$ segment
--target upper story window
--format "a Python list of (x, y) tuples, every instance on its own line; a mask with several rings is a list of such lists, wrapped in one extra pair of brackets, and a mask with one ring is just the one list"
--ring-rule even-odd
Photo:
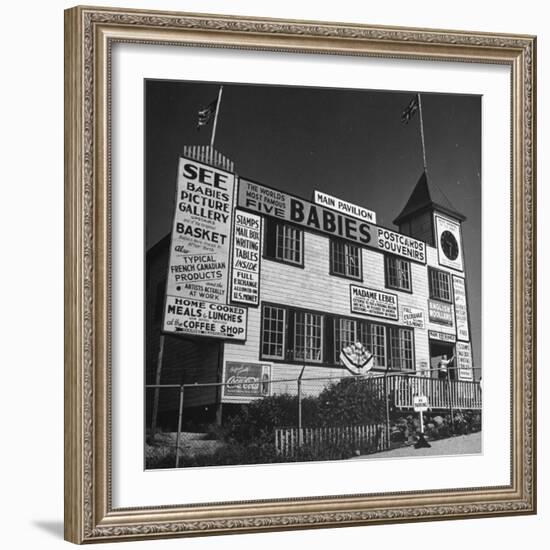
[(410, 261), (393, 256), (385, 255), (385, 266), (386, 286), (394, 289), (411, 292), (412, 291), (411, 272)]
[(264, 248), (266, 257), (272, 259), (290, 264), (303, 266), (303, 231), (294, 226), (272, 218), (267, 218), (265, 232), (265, 244)]
[(449, 273), (431, 268), (429, 268), (429, 287), (430, 297), (436, 299), (449, 302), (451, 301), (451, 290), (450, 275)]
[(357, 245), (340, 240), (330, 239), (330, 273), (350, 278), (362, 280), (361, 250)]

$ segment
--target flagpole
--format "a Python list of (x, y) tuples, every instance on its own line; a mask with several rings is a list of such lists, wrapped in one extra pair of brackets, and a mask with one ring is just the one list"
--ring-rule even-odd
[(210, 145), (213, 149), (215, 137), (217, 125), (218, 116), (220, 107), (223, 89), (223, 86), (220, 86), (218, 97), (216, 105), (216, 110), (214, 119), (212, 132)]
[(427, 166), (425, 146), (424, 132), (423, 117), (421, 98), (420, 93), (417, 93), (417, 97), (419, 109), (420, 130), (421, 136), (423, 163), (424, 172), (427, 174)]

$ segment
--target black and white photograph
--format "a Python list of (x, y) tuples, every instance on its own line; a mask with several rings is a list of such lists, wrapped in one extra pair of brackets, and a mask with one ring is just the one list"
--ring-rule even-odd
[(146, 79), (145, 86), (145, 266), (144, 463), (147, 470), (232, 465), (482, 454), (481, 215), (481, 96), (404, 91), (323, 88)]

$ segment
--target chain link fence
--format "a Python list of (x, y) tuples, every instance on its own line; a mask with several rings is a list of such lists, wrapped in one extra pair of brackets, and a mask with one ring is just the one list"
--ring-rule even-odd
[(344, 373), (340, 376), (322, 377), (306, 375), (303, 370), (299, 377), (279, 380), (242, 378), (223, 383), (167, 384), (146, 385), (146, 413), (147, 431), (145, 455), (146, 468), (158, 468), (314, 460), (345, 458), (349, 454), (367, 454), (389, 448), (396, 413), (412, 413), (414, 395), (426, 395), (432, 405), (432, 410), (453, 420), (461, 410), (481, 411), (481, 388), (479, 382), (452, 381), (399, 373), (357, 376)]

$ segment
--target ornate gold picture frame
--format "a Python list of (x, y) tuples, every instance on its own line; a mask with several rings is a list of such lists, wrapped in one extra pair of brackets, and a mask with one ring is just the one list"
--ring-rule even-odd
[[(76, 7), (65, 11), (65, 524), (65, 538), (73, 543), (99, 542), (299, 529), (536, 513), (536, 256), (535, 106), (536, 90), (536, 37), (530, 36), (368, 26), (337, 23), (275, 20), (224, 16), (83, 7)], [(113, 506), (112, 431), (111, 414), (116, 396), (112, 391), (112, 345), (111, 232), (114, 213), (111, 202), (113, 180), (111, 146), (112, 51), (116, 44), (131, 44), (155, 47), (170, 46), (297, 54), (463, 63), (506, 66), (510, 72), (511, 104), (502, 117), (511, 117), (511, 162), (508, 186), (511, 198), (511, 255), (510, 384), (511, 392), (510, 421), (510, 483), (506, 485), (390, 492), (225, 501), (206, 503), (186, 502), (134, 507)]]

